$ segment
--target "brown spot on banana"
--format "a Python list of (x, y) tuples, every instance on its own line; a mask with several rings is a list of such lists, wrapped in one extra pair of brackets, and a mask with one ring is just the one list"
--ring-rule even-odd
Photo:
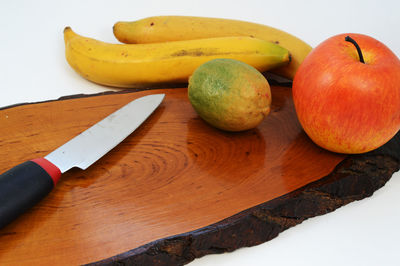
[(173, 57), (186, 56), (202, 56), (206, 55), (206, 53), (200, 49), (195, 49), (187, 50), (183, 49), (181, 50), (176, 52), (170, 55)]

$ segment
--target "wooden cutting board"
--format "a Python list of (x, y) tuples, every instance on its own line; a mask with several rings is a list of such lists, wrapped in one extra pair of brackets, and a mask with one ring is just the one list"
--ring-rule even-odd
[(4, 172), (18, 163), (45, 155), (131, 100), (149, 94), (166, 93), (165, 100), (143, 125), (117, 147), (85, 171), (73, 169), (66, 173), (51, 194), (31, 210), (0, 231), (0, 261), (2, 265), (45, 265), (130, 263), (134, 265), (164, 265), (183, 264), (203, 255), (231, 251), (243, 246), (251, 246), (270, 240), (284, 230), (314, 216), (324, 214), (350, 202), (369, 196), (384, 184), (399, 167), (399, 135), (377, 151), (357, 156), (346, 156), (325, 151), (313, 144), (302, 130), (297, 120), (289, 87), (272, 86), (273, 104), (271, 114), (255, 129), (239, 133), (224, 132), (211, 127), (198, 117), (187, 99), (186, 88), (117, 92), (89, 96), (80, 95), (42, 103), (17, 105), (0, 110), (0, 171)]

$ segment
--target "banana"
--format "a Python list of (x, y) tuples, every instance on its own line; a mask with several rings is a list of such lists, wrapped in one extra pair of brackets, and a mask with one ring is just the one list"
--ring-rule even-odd
[(253, 66), (261, 72), (289, 63), (290, 59), (289, 52), (285, 49), (273, 43), (249, 37), (234, 37), (210, 38), (197, 40), (181, 41), (147, 44), (112, 44), (81, 36), (74, 32), (69, 26), (64, 29), (65, 53), (67, 61), (74, 70), (87, 79), (96, 83), (117, 87), (142, 87), (148, 85), (187, 82), (189, 77), (197, 67), (209, 60), (217, 58), (229, 58), (239, 60)]
[(284, 31), (275, 28), (260, 24), (236, 20), (217, 18), (182, 16), (157, 16), (145, 18), (140, 20), (127, 22), (119, 22), (115, 23), (113, 29), (115, 37), (120, 41), (124, 43), (150, 43), (185, 40), (208, 38), (234, 36), (248, 36), (276, 43), (285, 48), (291, 53), (291, 60), (290, 64), (273, 72), (289, 79), (293, 79), (295, 73), (301, 63), (307, 55), (312, 49), (312, 47), (298, 38)]

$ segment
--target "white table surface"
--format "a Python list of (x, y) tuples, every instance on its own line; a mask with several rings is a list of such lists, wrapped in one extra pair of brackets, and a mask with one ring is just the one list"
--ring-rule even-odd
[[(90, 94), (112, 89), (94, 84), (80, 77), (68, 65), (64, 57), (63, 28), (70, 25), (77, 33), (109, 42), (116, 42), (112, 32), (112, 25), (118, 20), (135, 20), (149, 16), (160, 15), (187, 15), (231, 18), (256, 22), (280, 28), (297, 36), (314, 46), (331, 36), (341, 33), (352, 32), (367, 34), (385, 43), (400, 58), (400, 1), (360, 1), (343, 0), (331, 1), (297, 1), (281, 0), (269, 1), (265, 0), (227, 1), (206, 0), (196, 1), (163, 0), (129, 1), (80, 0), (60, 1), (42, 0), (30, 1), (14, 0), (10, 1), (2, 0), (0, 6), (0, 107), (20, 103), (57, 99), (61, 96), (84, 93)], [(400, 207), (400, 173), (396, 172), (388, 183), (371, 197), (348, 205), (326, 215), (310, 219), (282, 233), (275, 239), (259, 246), (241, 249), (229, 254), (205, 256), (192, 262), (192, 266), (221, 265), (371, 265), (400, 265)]]

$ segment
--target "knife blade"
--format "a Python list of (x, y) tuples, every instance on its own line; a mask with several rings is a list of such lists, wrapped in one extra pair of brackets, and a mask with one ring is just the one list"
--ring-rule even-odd
[(161, 103), (165, 95), (163, 94), (154, 94), (141, 97), (132, 101), (86, 130), (47, 155), (43, 158), (38, 158), (27, 161), (14, 167), (0, 175), (0, 228), (10, 223), (20, 215), (32, 207), (45, 197), (55, 186), (63, 173), (74, 167), (84, 170), (104, 155), (121, 142), (144, 122), (150, 115)]

